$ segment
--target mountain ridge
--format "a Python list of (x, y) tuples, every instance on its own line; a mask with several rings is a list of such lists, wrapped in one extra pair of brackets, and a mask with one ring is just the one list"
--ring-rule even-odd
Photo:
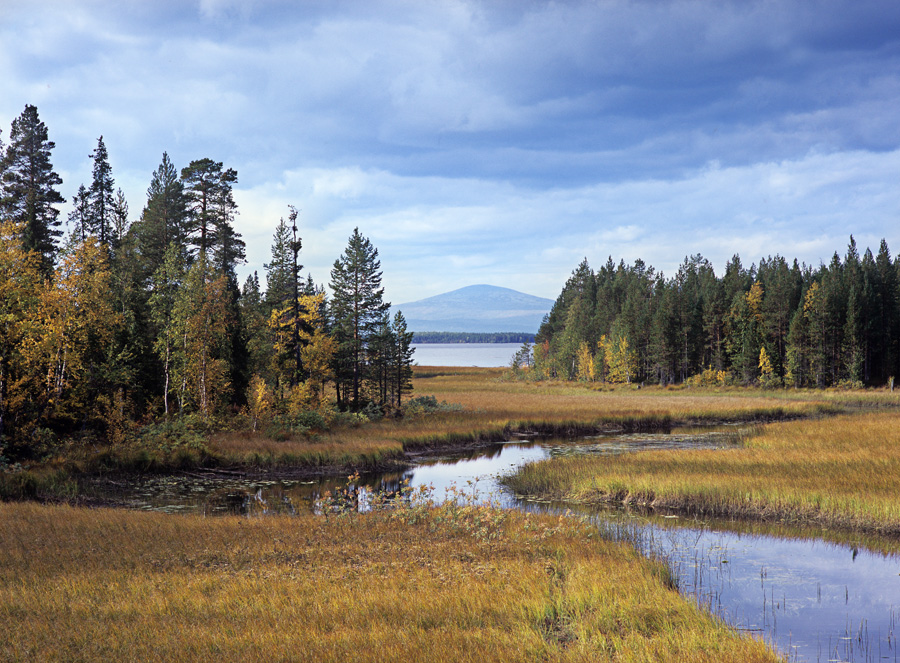
[(392, 306), (392, 313), (398, 310), (403, 312), (409, 330), (416, 331), (484, 333), (507, 332), (536, 333), (543, 319), (553, 305), (553, 300), (539, 297), (508, 288), (484, 284), (476, 284), (411, 302)]

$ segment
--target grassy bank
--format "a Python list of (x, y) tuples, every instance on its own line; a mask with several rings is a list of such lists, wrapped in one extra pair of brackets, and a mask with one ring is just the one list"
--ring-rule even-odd
[[(347, 416), (330, 428), (260, 432), (240, 428), (207, 430), (197, 417), (148, 427), (154, 435), (141, 434), (137, 442), (106, 447), (97, 443), (67, 445), (60, 455), (34, 472), (19, 473), (14, 481), (0, 471), (0, 498), (66, 497), (73, 485), (65, 479), (82, 473), (123, 472), (165, 472), (202, 467), (235, 468), (250, 471), (266, 471), (275, 468), (314, 475), (396, 468), (412, 453), (480, 446), (522, 435), (574, 436), (614, 430), (661, 430), (678, 423), (711, 423), (721, 421), (778, 421), (862, 409), (897, 408), (900, 396), (881, 391), (837, 392), (795, 390), (651, 388), (640, 389), (625, 385), (612, 389), (600, 385), (557, 382), (517, 382), (501, 380), (504, 369), (416, 367), (413, 394), (432, 397), (447, 406), (374, 422)], [(47, 466), (56, 468), (56, 474), (47, 471)]]
[(524, 467), (507, 482), (515, 492), (547, 498), (646, 505), (677, 510), (690, 514), (811, 523), (855, 531), (900, 536), (900, 412), (879, 412), (810, 420), (793, 421), (763, 426), (743, 447), (724, 450), (653, 452), (600, 458), (576, 457), (542, 462)]
[(189, 661), (383, 660), (386, 652), (403, 661), (669, 661), (776, 661), (776, 657), (758, 641), (741, 637), (679, 596), (662, 565), (644, 560), (628, 547), (600, 539), (571, 519), (551, 519), (466, 507), (327, 517), (205, 518), (16, 503), (0, 505), (0, 659), (10, 661), (116, 660)]

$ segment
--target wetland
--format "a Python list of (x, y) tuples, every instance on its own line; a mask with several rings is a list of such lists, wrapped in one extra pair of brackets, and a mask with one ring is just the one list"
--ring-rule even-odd
[[(61, 660), (147, 656), (146, 637), (159, 638), (157, 660), (287, 660), (287, 646), (327, 661), (386, 645), (416, 661), (454, 651), (454, 658), (490, 660), (726, 660), (861, 661), (898, 659), (896, 628), (900, 590), (897, 526), (897, 416), (894, 395), (875, 392), (601, 390), (572, 385), (507, 383), (490, 369), (428, 369), (417, 371), (416, 389), (455, 406), (429, 415), (279, 440), (215, 433), (208, 440), (210, 455), (232, 453), (231, 459), (314, 449), (317, 454), (345, 453), (358, 509), (323, 517), (319, 501), (347, 486), (348, 474), (268, 462), (201, 463), (165, 473), (107, 472), (76, 475), (78, 503), (121, 507), (96, 509), (24, 502), (0, 504), (1, 625), (8, 636), (0, 649), (7, 660)], [(430, 496), (430, 506), (365, 511), (379, 493), (395, 494), (404, 487)], [(373, 448), (390, 450), (392, 470), (378, 473), (353, 463)], [(104, 642), (84, 635), (53, 638), (68, 628), (73, 633), (112, 633)], [(593, 430), (591, 435), (549, 437), (537, 432)], [(258, 623), (252, 634), (237, 623)], [(346, 605), (349, 615), (325, 607)]]

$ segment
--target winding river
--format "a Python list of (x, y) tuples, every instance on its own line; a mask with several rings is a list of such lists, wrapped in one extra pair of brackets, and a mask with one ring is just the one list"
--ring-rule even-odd
[[(857, 545), (832, 543), (814, 534), (791, 536), (772, 532), (741, 532), (739, 523), (708, 523), (666, 515), (646, 515), (622, 509), (572, 509), (613, 536), (629, 540), (645, 554), (666, 560), (682, 592), (738, 629), (765, 639), (790, 661), (900, 661), (900, 557), (884, 555)], [(732, 427), (674, 430), (670, 433), (610, 435), (572, 440), (513, 440), (469, 453), (422, 458), (404, 473), (365, 475), (358, 481), (363, 490), (394, 490), (406, 479), (412, 487), (431, 486), (437, 500), (453, 488), (508, 508), (532, 511), (565, 512), (567, 506), (522, 500), (506, 491), (497, 479), (524, 464), (561, 455), (631, 453), (649, 449), (712, 448), (730, 444)], [(126, 483), (102, 479), (88, 488), (97, 496), (129, 508), (184, 512), (261, 514), (310, 509), (316, 497), (346, 481), (329, 478), (314, 481), (250, 479), (227, 473), (201, 472), (186, 476), (147, 477)]]

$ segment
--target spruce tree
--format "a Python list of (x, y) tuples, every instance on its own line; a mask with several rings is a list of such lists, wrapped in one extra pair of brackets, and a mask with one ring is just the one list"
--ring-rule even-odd
[(396, 408), (401, 408), (403, 394), (412, 391), (413, 387), (412, 380), (412, 359), (415, 349), (412, 345), (413, 332), (407, 331), (407, 324), (402, 312), (397, 311), (392, 322), (392, 331), (396, 343), (392, 360), (392, 377), (393, 395), (396, 399)]
[(153, 173), (147, 192), (147, 201), (140, 219), (135, 225), (133, 230), (142, 264), (142, 269), (145, 279), (149, 280), (150, 276), (163, 265), (166, 252), (170, 244), (174, 244), (182, 252), (186, 252), (188, 203), (183, 184), (179, 178), (177, 170), (165, 151), (159, 166)]
[(73, 208), (68, 215), (68, 224), (72, 227), (71, 233), (81, 241), (85, 241), (90, 234), (90, 204), (88, 191), (82, 183), (72, 201)]
[(247, 382), (254, 374), (260, 376), (268, 383), (272, 383), (274, 377), (270, 368), (270, 360), (273, 349), (273, 340), (268, 328), (268, 318), (261, 292), (258, 275), (255, 271), (252, 275), (248, 276), (243, 286), (239, 302), (240, 306), (240, 316), (242, 331), (242, 344), (247, 348)]
[(339, 347), (335, 357), (335, 382), (339, 406), (357, 409), (361, 406), (361, 387), (366, 376), (366, 349), (390, 304), (383, 302), (382, 274), (377, 249), (355, 228), (345, 251), (333, 265), (330, 284), (333, 294), (331, 313), (334, 334)]
[(56, 187), (62, 184), (62, 179), (54, 170), (49, 156), (56, 145), (49, 140), (47, 127), (38, 117), (37, 107), (28, 104), (17, 119), (13, 121), (2, 169), (2, 194), (0, 198), (0, 211), (6, 219), (22, 225), (23, 249), (37, 251), (41, 256), (41, 272), (48, 277), (52, 274), (57, 250), (55, 240), (62, 235), (58, 218), (59, 210), (53, 206), (65, 202)]
[(264, 265), (266, 272), (266, 284), (265, 301), (269, 311), (289, 305), (294, 289), (292, 270), (291, 230), (281, 217), (274, 233), (271, 248), (271, 260)]
[(102, 244), (108, 244), (111, 240), (116, 200), (114, 192), (114, 181), (106, 147), (100, 135), (97, 146), (90, 156), (93, 160), (93, 177), (91, 185), (88, 191), (90, 210), (90, 217), (89, 228)]
[(898, 340), (896, 332), (900, 326), (900, 300), (898, 296), (898, 287), (897, 272), (894, 266), (886, 240), (882, 238), (875, 262), (875, 281), (872, 311), (873, 336), (877, 361), (873, 362), (875, 368), (873, 377), (879, 383), (886, 384), (891, 376), (897, 376)]

